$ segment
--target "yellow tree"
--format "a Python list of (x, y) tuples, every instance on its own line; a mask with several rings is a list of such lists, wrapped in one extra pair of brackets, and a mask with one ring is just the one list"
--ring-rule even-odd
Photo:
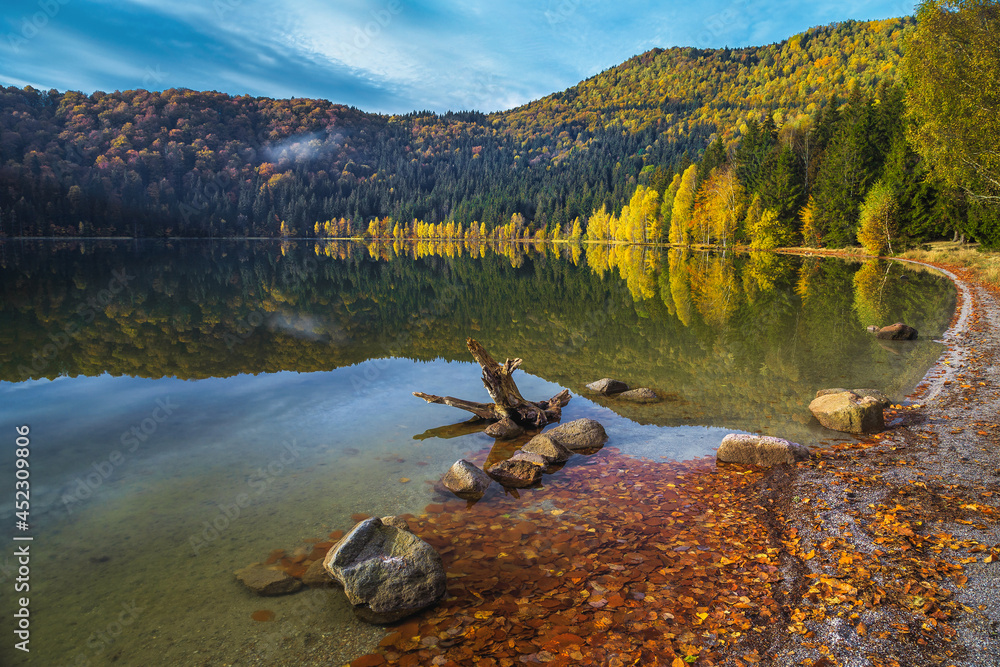
[(898, 207), (892, 189), (880, 180), (874, 184), (867, 194), (860, 213), (860, 224), (857, 236), (858, 240), (869, 253), (877, 256), (885, 254), (887, 248), (891, 254), (891, 239), (896, 233), (898, 222)]
[(600, 211), (594, 211), (588, 219), (586, 234), (587, 240), (592, 241), (606, 241), (609, 237), (609, 223), (610, 217), (607, 211), (606, 205), (602, 205)]
[(997, 147), (1000, 125), (997, 102), (1000, 97), (1000, 13), (996, 0), (925, 0), (917, 5), (918, 24), (908, 44), (903, 61), (903, 68), (910, 84), (907, 89), (909, 115), (916, 121), (910, 128), (910, 137), (915, 150), (928, 161), (931, 171), (949, 185), (965, 191), (973, 201), (993, 208), (1000, 207), (1000, 152)]
[(691, 224), (697, 185), (697, 165), (692, 164), (684, 173), (674, 200), (670, 226), (669, 239), (670, 244), (687, 245), (691, 244)]
[(804, 247), (820, 248), (821, 238), (815, 216), (815, 204), (814, 199), (810, 196), (808, 202), (800, 211), (801, 230)]
[(714, 241), (726, 247), (735, 235), (738, 224), (742, 220), (746, 207), (744, 190), (733, 169), (718, 168), (713, 170), (698, 191), (692, 218), (692, 227), (697, 231), (699, 240), (706, 243)]
[(750, 238), (750, 247), (755, 250), (770, 250), (788, 244), (790, 235), (786, 227), (780, 220), (776, 212), (762, 206), (759, 196), (755, 195), (748, 210), (745, 222), (747, 233)]
[(629, 228), (631, 221), (631, 211), (629, 206), (625, 205), (617, 218), (612, 216), (609, 222), (609, 226), (613, 231), (612, 235), (615, 241), (626, 242), (632, 242), (629, 234), (630, 230)]
[(660, 216), (663, 227), (669, 230), (672, 215), (674, 200), (680, 185), (681, 179), (681, 174), (675, 174), (670, 184), (664, 193), (661, 208)]
[(712, 211), (711, 229), (715, 240), (725, 246), (734, 238), (740, 221), (743, 217), (747, 206), (745, 191), (734, 168), (726, 168), (716, 175), (713, 189), (714, 193), (714, 205)]
[(630, 232), (631, 242), (658, 242), (662, 232), (662, 228), (659, 216), (659, 193), (654, 189), (639, 184), (629, 203), (630, 218)]

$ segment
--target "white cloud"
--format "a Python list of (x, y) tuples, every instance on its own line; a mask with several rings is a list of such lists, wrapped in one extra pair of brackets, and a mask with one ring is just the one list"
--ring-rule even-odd
[[(310, 94), (374, 111), (401, 112), (426, 108), (437, 110), (472, 108), (488, 111), (509, 108), (563, 89), (655, 46), (737, 46), (778, 41), (810, 26), (833, 20), (908, 13), (913, 7), (904, 1), (795, 4), (788, 0), (706, 0), (699, 4), (645, 0), (628, 3), (607, 3), (596, 0), (512, 0), (503, 3), (469, 0), (296, 0), (280, 4), (255, 0), (77, 0), (65, 6), (51, 24), (5, 67), (8, 82), (44, 82), (42, 86), (90, 90), (149, 86), (147, 67), (170, 74), (169, 85), (220, 89), (279, 97)], [(161, 34), (149, 27), (160, 16), (157, 28), (171, 26)], [(21, 15), (11, 14), (7, 23), (14, 25)], [(104, 31), (100, 38), (86, 31)]]

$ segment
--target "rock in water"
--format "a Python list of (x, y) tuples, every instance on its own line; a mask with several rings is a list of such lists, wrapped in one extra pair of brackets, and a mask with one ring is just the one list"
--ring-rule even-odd
[(273, 569), (260, 564), (255, 564), (234, 572), (237, 579), (253, 592), (262, 596), (275, 596), (297, 591), (303, 586), (302, 582), (281, 570)]
[(717, 458), (720, 462), (756, 465), (767, 467), (780, 464), (793, 464), (799, 461), (809, 460), (809, 449), (802, 445), (780, 438), (751, 434), (728, 434), (723, 439), (717, 454)]
[(817, 397), (810, 403), (809, 409), (824, 427), (833, 430), (858, 434), (878, 433), (884, 430), (883, 408), (879, 400), (871, 396), (863, 397), (849, 391)]
[(330, 587), (335, 583), (333, 579), (325, 569), (322, 560), (316, 560), (311, 563), (302, 576), (302, 583), (311, 588), (315, 588)]
[(541, 434), (534, 437), (522, 447), (522, 451), (527, 453), (536, 454), (544, 458), (547, 463), (558, 463), (565, 462), (572, 456), (573, 452), (546, 435)]
[(611, 395), (620, 393), (628, 390), (629, 388), (625, 382), (610, 378), (605, 378), (585, 385), (587, 389), (605, 395)]
[(540, 467), (545, 472), (547, 467), (550, 465), (548, 461), (539, 454), (526, 452), (522, 450), (519, 450), (510, 457), (509, 461), (524, 461)]
[(879, 329), (875, 334), (876, 338), (886, 340), (915, 340), (918, 336), (918, 331), (912, 327), (899, 322)]
[(608, 437), (604, 428), (600, 423), (590, 419), (584, 418), (560, 425), (545, 432), (544, 435), (571, 451), (594, 450), (601, 448), (607, 441)]
[(499, 439), (513, 439), (523, 434), (525, 430), (509, 417), (506, 417), (486, 427), (485, 433), (491, 437)]
[(817, 391), (816, 398), (831, 394), (841, 393), (849, 391), (860, 397), (871, 397), (876, 399), (883, 408), (889, 407), (892, 403), (888, 397), (882, 391), (875, 389), (853, 389), (849, 390), (844, 388), (833, 388), (831, 389), (822, 389)]
[(456, 462), (448, 471), (442, 480), (443, 485), (458, 497), (468, 500), (478, 500), (484, 496), (492, 481), (491, 477), (473, 464), (463, 459)]
[(382, 624), (392, 623), (437, 602), (446, 593), (446, 577), (440, 556), (429, 544), (410, 532), (386, 525), (379, 518), (370, 518), (356, 525), (327, 555), (324, 561), (325, 570), (341, 584), (358, 617), (368, 622)]
[(412, 533), (412, 531), (405, 519), (399, 516), (389, 515), (390, 516), (385, 516), (380, 519), (383, 525), (391, 526)]
[(507, 459), (490, 468), (487, 472), (492, 478), (502, 485), (509, 488), (525, 488), (533, 486), (540, 481), (542, 474), (542, 467), (524, 460), (511, 460)]
[(617, 397), (621, 400), (625, 400), (637, 403), (653, 403), (659, 401), (659, 398), (653, 389), (646, 388), (638, 388), (620, 393)]

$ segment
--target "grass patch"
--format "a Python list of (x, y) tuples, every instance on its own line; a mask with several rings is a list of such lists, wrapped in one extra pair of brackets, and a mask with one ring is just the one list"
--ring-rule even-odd
[(975, 279), (981, 282), (1000, 287), (1000, 253), (994, 252), (981, 252), (974, 246), (948, 242), (931, 243), (922, 249), (911, 249), (899, 256), (903, 258), (954, 266), (969, 269)]

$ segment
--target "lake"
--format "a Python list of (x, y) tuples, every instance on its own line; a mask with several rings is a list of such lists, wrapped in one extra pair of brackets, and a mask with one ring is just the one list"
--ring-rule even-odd
[[(466, 540), (469, 553), (502, 560), (505, 549), (471, 534), (481, 524), (519, 545), (519, 557), (565, 584), (584, 566), (559, 550), (559, 531), (575, 531), (599, 545), (602, 525), (625, 531), (637, 504), (656, 501), (643, 520), (684, 499), (690, 475), (714, 475), (714, 452), (728, 431), (761, 432), (820, 447), (846, 438), (818, 426), (806, 407), (818, 389), (875, 387), (902, 402), (937, 358), (957, 299), (952, 283), (936, 273), (902, 264), (754, 253), (723, 254), (622, 246), (470, 248), (455, 245), (365, 246), (344, 242), (76, 241), (0, 242), (0, 411), (8, 452), (0, 460), (0, 479), (14, 481), (14, 426), (30, 425), (30, 531), (17, 532), (11, 493), (0, 504), (9, 536), (31, 534), (31, 665), (341, 664), (373, 650), (386, 630), (356, 621), (339, 591), (258, 599), (234, 580), (233, 571), (284, 549), (290, 559), (353, 524), (352, 515), (411, 514), (441, 551)], [(525, 398), (542, 401), (567, 388), (573, 394), (562, 421), (588, 417), (604, 423), (610, 442), (597, 455), (575, 458), (535, 489), (489, 496), (471, 508), (448, 498), (437, 483), (455, 460), (499, 460), (513, 451), (463, 422), (468, 414), (412, 397), (413, 391), (490, 401), (464, 343), (471, 336), (498, 358), (524, 358), (516, 379)], [(605, 376), (657, 391), (659, 403), (635, 404), (590, 394), (583, 385)], [(476, 597), (459, 553), (451, 553), (449, 604), (456, 609)], [(921, 331), (917, 342), (879, 342), (864, 327), (904, 321)], [(11, 588), (18, 568), (10, 547), (0, 557), (2, 586)], [(620, 605), (641, 610), (653, 597), (633, 588)], [(6, 640), (0, 651), (3, 664), (29, 664)], [(513, 637), (495, 640), (498, 651), (523, 650)], [(495, 603), (515, 605), (518, 591), (506, 591)], [(590, 617), (567, 627), (597, 632)], [(10, 638), (14, 620), (4, 609), (4, 635)], [(250, 616), (263, 609), (275, 618), (261, 623)], [(672, 489), (651, 496), (649, 488), (662, 482)], [(572, 605), (537, 607), (548, 615)]]

